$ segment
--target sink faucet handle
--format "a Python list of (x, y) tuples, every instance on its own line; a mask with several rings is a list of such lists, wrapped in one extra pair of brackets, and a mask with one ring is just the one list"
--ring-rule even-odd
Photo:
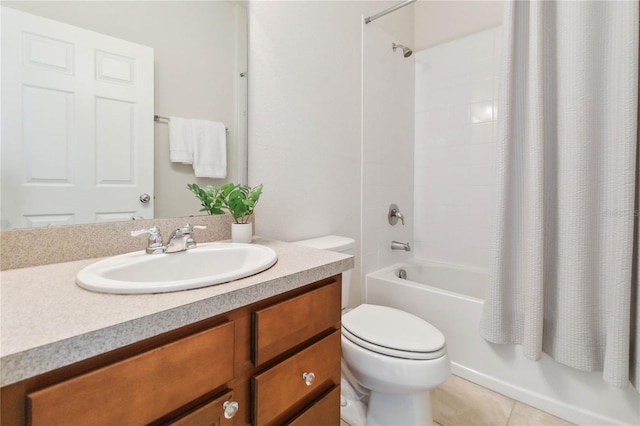
[(177, 229), (177, 231), (179, 231), (183, 233), (183, 234), (187, 234), (192, 233), (194, 229), (206, 229), (207, 227), (208, 226), (200, 225), (194, 225), (186, 224), (182, 227)]
[(182, 229), (182, 234), (186, 237), (185, 245), (185, 249), (192, 249), (197, 247), (197, 244), (193, 237), (193, 229), (206, 229), (208, 226), (200, 225), (194, 225), (186, 224)]
[(130, 236), (137, 236), (145, 234), (149, 234), (148, 243), (146, 250), (145, 250), (147, 254), (152, 254), (163, 253), (164, 249), (161, 232), (156, 226), (148, 229), (135, 230), (130, 232)]

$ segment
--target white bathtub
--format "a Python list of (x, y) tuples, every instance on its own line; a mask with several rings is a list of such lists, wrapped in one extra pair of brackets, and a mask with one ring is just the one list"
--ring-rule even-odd
[[(478, 269), (417, 260), (411, 260), (368, 274), (364, 283), (363, 296), (364, 302), (395, 307), (417, 315), (438, 328), (445, 336), (454, 374), (575, 423), (583, 425), (597, 425), (614, 424), (635, 425), (640, 424), (640, 394), (631, 388), (618, 389), (608, 386), (601, 378), (601, 374), (579, 371), (560, 364), (545, 355), (539, 362), (530, 361), (523, 356), (518, 345), (497, 345), (486, 342), (478, 333), (478, 329), (487, 277), (486, 271)], [(407, 274), (407, 279), (400, 279), (397, 272), (403, 268)]]

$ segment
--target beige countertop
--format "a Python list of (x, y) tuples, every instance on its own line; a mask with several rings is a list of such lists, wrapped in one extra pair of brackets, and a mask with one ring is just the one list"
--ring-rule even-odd
[(159, 294), (137, 295), (118, 295), (97, 293), (85, 290), (75, 284), (75, 276), (80, 269), (100, 259), (92, 259), (3, 271), (0, 274), (0, 386), (8, 385), (130, 344), (267, 298), (340, 273), (354, 267), (353, 256), (255, 237), (253, 243), (269, 246), (278, 253), (278, 261), (274, 266), (259, 274), (236, 281), (199, 289)]

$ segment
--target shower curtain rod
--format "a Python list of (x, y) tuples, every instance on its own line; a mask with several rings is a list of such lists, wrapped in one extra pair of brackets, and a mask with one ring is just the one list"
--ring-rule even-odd
[(379, 18), (411, 4), (417, 1), (418, 0), (407, 0), (403, 2), (389, 8), (379, 13), (366, 18), (364, 19), (365, 24), (368, 24), (373, 21)]

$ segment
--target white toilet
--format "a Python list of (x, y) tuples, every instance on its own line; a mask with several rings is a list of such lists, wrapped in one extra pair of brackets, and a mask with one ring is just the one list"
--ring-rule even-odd
[[(346, 271), (343, 275), (342, 308), (342, 351), (343, 365), (341, 389), (341, 417), (352, 426), (375, 425), (432, 425), (432, 418), (429, 391), (444, 382), (450, 376), (450, 362), (442, 333), (423, 319), (398, 309), (379, 305), (363, 304), (351, 310), (345, 310), (348, 300), (351, 271)], [(301, 245), (352, 254), (354, 250), (354, 239), (336, 236), (327, 236), (294, 243)]]

